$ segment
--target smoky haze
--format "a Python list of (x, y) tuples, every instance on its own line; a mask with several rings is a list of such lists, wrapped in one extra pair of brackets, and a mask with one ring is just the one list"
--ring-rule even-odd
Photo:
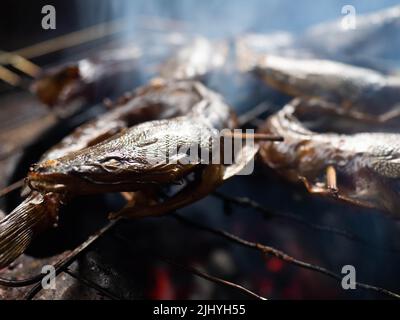
[(397, 4), (397, 0), (370, 0), (366, 1), (358, 0), (347, 1), (339, 0), (331, 0), (318, 2), (311, 0), (303, 0), (294, 4), (291, 0), (208, 0), (204, 1), (192, 0), (99, 0), (87, 0), (77, 2), (78, 15), (83, 24), (93, 24), (103, 21), (124, 17), (128, 17), (129, 28), (131, 32), (138, 31), (137, 24), (143, 22), (142, 18), (153, 16), (180, 20), (185, 22), (193, 32), (205, 35), (218, 37), (231, 36), (246, 32), (269, 32), (279, 30), (294, 32), (300, 32), (311, 25), (328, 20), (336, 19), (341, 16), (341, 8), (345, 5), (350, 4), (356, 7), (358, 13), (362, 14)]

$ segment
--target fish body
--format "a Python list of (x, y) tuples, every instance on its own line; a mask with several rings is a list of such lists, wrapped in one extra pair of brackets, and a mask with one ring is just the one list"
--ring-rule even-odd
[[(28, 245), (37, 234), (57, 222), (59, 207), (75, 196), (111, 192), (129, 192), (131, 196), (126, 206), (109, 217), (140, 217), (161, 215), (191, 203), (206, 196), (226, 179), (242, 169), (244, 164), (252, 158), (257, 150), (253, 148), (251, 155), (243, 158), (243, 164), (231, 165), (229, 171), (223, 163), (203, 162), (201, 157), (192, 158), (189, 151), (194, 150), (209, 155), (214, 152), (221, 152), (220, 147), (215, 150), (213, 141), (219, 141), (219, 131), (223, 129), (234, 129), (237, 125), (236, 116), (219, 95), (195, 81), (178, 81), (165, 83), (156, 82), (139, 89), (131, 96), (126, 96), (114, 105), (108, 113), (79, 128), (43, 155), (40, 161), (32, 166), (26, 180), (25, 191), (27, 198), (0, 223), (0, 267), (6, 266), (24, 252)], [(184, 186), (169, 196), (160, 196), (160, 190), (172, 187), (182, 182)]]
[(399, 185), (400, 171), (400, 134), (372, 132), (352, 134), (320, 133), (310, 131), (296, 118), (295, 114), (297, 101), (293, 101), (267, 120), (260, 128), (260, 132), (279, 134), (284, 138), (284, 142), (278, 143), (262, 142), (260, 150), (260, 159), (266, 164), (278, 172), (292, 182), (298, 182), (305, 179), (313, 186), (323, 186), (326, 180), (326, 168), (333, 167), (337, 173), (337, 180), (339, 195), (343, 200), (367, 207), (380, 209), (389, 213), (396, 217), (400, 217)]
[(297, 59), (285, 57), (273, 56), (264, 56), (258, 63), (254, 69), (255, 73), (270, 86), (290, 96), (299, 97), (306, 99), (319, 99), (326, 102), (344, 109), (372, 115), (378, 115), (392, 110), (400, 104), (400, 78), (396, 76), (387, 76), (377, 71), (328, 60), (312, 59)]

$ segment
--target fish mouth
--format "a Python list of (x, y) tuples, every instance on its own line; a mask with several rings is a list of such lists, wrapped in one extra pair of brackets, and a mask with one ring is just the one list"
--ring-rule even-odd
[(31, 170), (28, 174), (26, 184), (33, 190), (41, 192), (70, 193), (77, 193), (75, 192), (84, 193), (89, 189), (93, 189), (95, 184), (90, 178), (86, 178), (86, 174), (77, 170), (72, 170), (63, 166), (61, 162), (57, 160), (48, 160), (46, 161), (35, 165), (31, 167)]
[(61, 193), (66, 191), (67, 189), (68, 182), (65, 175), (56, 173), (44, 174), (34, 172), (28, 173), (27, 185), (33, 190), (41, 192), (52, 192)]
[(75, 174), (71, 172), (67, 173), (53, 172), (47, 173), (32, 172), (28, 174), (27, 183), (29, 187), (33, 190), (45, 193), (49, 192), (74, 194), (75, 193), (84, 194), (102, 192), (104, 188), (106, 188), (111, 184), (108, 182), (104, 182), (97, 179), (87, 177), (83, 174)]
[(130, 179), (127, 177), (114, 176), (110, 178), (103, 174), (87, 174), (80, 172), (69, 172), (65, 173), (59, 172), (44, 172), (40, 170), (34, 170), (29, 173), (26, 182), (30, 189), (36, 191), (43, 193), (47, 193), (49, 192), (73, 195), (80, 194), (80, 195), (110, 192), (118, 192), (126, 190), (124, 189), (138, 188), (137, 177)]

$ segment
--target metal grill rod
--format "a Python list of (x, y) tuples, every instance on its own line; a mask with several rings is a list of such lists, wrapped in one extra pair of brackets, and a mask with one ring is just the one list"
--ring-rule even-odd
[[(92, 244), (97, 240), (109, 230), (116, 224), (118, 220), (115, 220), (108, 223), (107, 225), (91, 236), (84, 242), (66, 255), (62, 258), (55, 264), (56, 274), (59, 274), (62, 270), (68, 266), (83, 252)], [(31, 285), (39, 282), (39, 289), (40, 287), (40, 282), (45, 275), (41, 274), (25, 279), (21, 280), (14, 280), (10, 279), (0, 278), (0, 285), (10, 287), (23, 287)]]
[[(212, 282), (225, 286), (235, 289), (254, 299), (255, 298), (261, 300), (267, 300), (267, 299), (238, 284), (213, 276), (205, 272), (199, 270), (190, 266), (186, 266), (173, 261), (170, 259), (156, 255), (157, 258), (171, 265), (200, 277)], [(132, 252), (132, 247), (130, 241), (122, 235), (119, 234), (114, 237), (121, 242), (125, 243)]]
[[(115, 219), (117, 220), (110, 221), (107, 225), (91, 236), (84, 242), (79, 246), (69, 253), (68, 253), (66, 257), (60, 260), (55, 266), (56, 276), (60, 273), (72, 263), (76, 260), (76, 258), (86, 250), (96, 241), (108, 231), (115, 226), (119, 219)], [(41, 291), (42, 287), (40, 282), (33, 286), (25, 296), (27, 300), (33, 299), (36, 294)], [(40, 275), (40, 281), (43, 277), (43, 275)]]
[(96, 283), (88, 279), (83, 277), (79, 274), (73, 271), (69, 268), (67, 268), (63, 271), (67, 274), (86, 285), (88, 287), (94, 289), (102, 294), (112, 300), (121, 300), (121, 298), (120, 298), (108, 290), (104, 288)]
[[(340, 282), (342, 281), (342, 276), (325, 268), (299, 260), (289, 255), (284, 252), (269, 246), (258, 243), (245, 240), (224, 230), (216, 229), (192, 221), (178, 214), (175, 213), (170, 215), (178, 221), (194, 228), (200, 229), (204, 231), (209, 232), (222, 237), (235, 243), (244, 246), (248, 248), (257, 250), (264, 254), (270, 254), (281, 260), (299, 267), (323, 274)], [(400, 299), (400, 295), (387, 289), (363, 283), (356, 282), (356, 286), (363, 289), (377, 292), (379, 293), (393, 298)]]
[(269, 209), (261, 204), (249, 198), (245, 197), (235, 197), (227, 195), (218, 191), (214, 191), (211, 195), (229, 203), (233, 203), (239, 206), (252, 208), (260, 212), (269, 218), (282, 218), (305, 226), (318, 231), (330, 233), (347, 239), (356, 242), (366, 245), (378, 250), (385, 251), (392, 253), (399, 253), (400, 249), (395, 248), (391, 247), (384, 247), (378, 246), (355, 234), (348, 231), (324, 225), (316, 224), (307, 221), (296, 215), (289, 213), (278, 212), (274, 212)]

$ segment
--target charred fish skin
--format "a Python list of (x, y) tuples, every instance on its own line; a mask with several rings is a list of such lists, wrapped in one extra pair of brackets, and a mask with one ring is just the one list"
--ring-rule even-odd
[[(125, 191), (133, 192), (155, 188), (160, 185), (174, 184), (179, 180), (185, 178), (190, 173), (196, 171), (200, 172), (203, 178), (196, 182), (194, 187), (187, 187), (178, 194), (165, 202), (138, 210), (134, 205), (128, 204), (128, 210), (122, 210), (120, 214), (137, 216), (152, 214), (158, 215), (173, 209), (190, 203), (206, 195), (218, 185), (224, 181), (225, 166), (221, 163), (203, 165), (200, 157), (193, 162), (180, 160), (188, 157), (187, 150), (200, 149), (209, 154), (215, 151), (211, 142), (219, 138), (219, 129), (233, 129), (237, 124), (235, 115), (218, 94), (213, 93), (197, 82), (191, 82), (192, 88), (201, 99), (191, 109), (186, 115), (166, 120), (159, 120), (147, 122), (132, 127), (95, 145), (66, 155), (56, 159), (47, 159), (32, 167), (27, 179), (29, 185), (35, 192), (59, 194), (68, 198), (84, 194)], [(168, 155), (159, 161), (159, 156)]]
[(51, 108), (63, 107), (79, 100), (87, 102), (92, 102), (97, 99), (105, 98), (107, 93), (112, 91), (126, 81), (142, 84), (147, 83), (152, 77), (156, 76), (155, 71), (160, 61), (164, 61), (171, 53), (188, 42), (184, 34), (175, 33), (163, 33), (162, 37), (154, 33), (151, 38), (136, 39), (135, 43), (120, 47), (112, 48), (106, 48), (88, 57), (59, 66), (47, 69), (35, 79), (30, 89), (46, 105)]
[[(75, 190), (74, 185), (81, 186), (77, 189), (84, 194), (112, 191), (135, 191), (145, 184), (158, 184), (170, 182), (181, 178), (199, 162), (183, 166), (179, 164), (179, 160), (187, 156), (179, 150), (189, 150), (196, 146), (203, 150), (209, 148), (209, 142), (217, 139), (218, 130), (226, 129), (232, 129), (237, 125), (235, 115), (218, 94), (213, 93), (198, 82), (184, 81), (177, 84), (173, 89), (187, 90), (180, 92), (180, 97), (185, 101), (183, 110), (176, 107), (177, 114), (186, 113), (186, 115), (167, 120), (149, 121), (130, 128), (97, 144), (55, 159), (49, 158), (49, 154), (44, 155), (44, 160), (33, 167), (28, 176), (28, 180), (31, 188), (44, 192), (57, 192), (64, 193), (70, 190)], [(166, 163), (157, 164), (159, 156), (168, 155), (171, 149), (178, 152), (173, 154), (174, 158), (160, 159)], [(139, 100), (145, 91), (151, 97), (154, 92), (148, 87), (139, 91)], [(187, 98), (182, 93), (189, 92), (197, 97), (191, 100), (192, 104), (188, 105)], [(168, 90), (166, 96), (170, 96), (172, 92)]]
[(119, 132), (123, 129), (142, 122), (172, 117), (182, 115), (188, 112), (201, 98), (195, 90), (193, 82), (173, 82), (153, 81), (148, 85), (138, 88), (132, 93), (127, 93), (113, 104), (109, 106), (110, 110), (76, 129), (73, 133), (66, 137), (59, 143), (43, 155), (41, 161), (51, 159), (55, 159), (61, 157), (67, 153), (76, 151), (97, 143)]
[(200, 162), (183, 165), (179, 162), (188, 155), (179, 151), (188, 150), (199, 145), (203, 150), (207, 148), (210, 140), (216, 140), (217, 132), (197, 118), (195, 124), (190, 117), (179, 117), (169, 120), (163, 120), (147, 122), (133, 127), (105, 141), (93, 146), (57, 159), (45, 161), (33, 167), (28, 176), (29, 183), (32, 188), (41, 192), (69, 192), (73, 193), (79, 190), (79, 194), (108, 192), (113, 191), (137, 191), (146, 186), (169, 183), (179, 180), (194, 168)]
[[(347, 202), (366, 207), (382, 210), (396, 218), (400, 218), (400, 204), (398, 192), (400, 173), (400, 135), (385, 133), (360, 133), (349, 135), (330, 133), (318, 133), (312, 132), (304, 127), (295, 116), (297, 99), (269, 118), (260, 128), (261, 132), (280, 134), (285, 140), (279, 144), (267, 142), (263, 142), (260, 147), (260, 160), (289, 180), (295, 182), (303, 181), (310, 192), (335, 197)], [(331, 192), (327, 186), (327, 170), (330, 166), (335, 169), (337, 176), (337, 186), (338, 192)]]
[[(216, 132), (222, 128), (234, 129), (237, 125), (235, 113), (223, 102), (223, 98), (193, 80), (166, 84), (154, 83), (137, 91), (136, 95), (122, 99), (109, 113), (89, 124), (84, 130), (79, 129), (44, 155), (39, 163), (33, 166), (26, 180), (29, 187), (27, 198), (0, 223), (0, 267), (5, 267), (23, 253), (35, 235), (57, 222), (57, 213), (61, 205), (77, 195), (83, 194), (122, 191), (133, 191), (131, 199), (124, 208), (117, 213), (111, 214), (111, 218), (134, 218), (161, 215), (196, 201), (206, 196), (226, 179), (235, 174), (240, 167), (231, 166), (230, 175), (225, 174), (226, 168), (221, 164), (204, 164), (200, 162), (171, 162), (188, 156), (184, 150), (194, 145), (206, 150), (211, 151), (209, 142), (216, 136)], [(152, 197), (161, 185), (175, 185), (179, 179), (185, 179), (192, 173), (196, 175), (194, 181), (188, 180), (187, 185), (176, 194), (162, 201)], [(168, 154), (171, 144), (187, 147), (169, 156), (166, 162), (153, 162), (154, 158), (161, 153)], [(176, 116), (168, 120), (155, 120), (127, 128), (138, 120), (135, 115), (141, 120), (152, 118), (155, 114), (159, 117)], [(110, 124), (104, 132), (102, 123)], [(115, 135), (111, 133), (115, 131), (121, 131)], [(18, 228), (21, 232), (15, 233)]]
[[(221, 98), (207, 89), (200, 83), (193, 81), (165, 81), (159, 79), (151, 81), (148, 85), (137, 88), (134, 92), (127, 93), (109, 106), (110, 110), (91, 121), (80, 126), (41, 156), (40, 162), (58, 158), (96, 144), (112, 136), (129, 127), (142, 122), (160, 119), (166, 119), (186, 114), (197, 104), (202, 100), (206, 101), (210, 100), (215, 103), (219, 102), (221, 105)], [(29, 188), (24, 187), (23, 192), (25, 195), (29, 192)], [(220, 106), (215, 106), (215, 110), (225, 110)]]
[(100, 90), (107, 91), (106, 89), (114, 84), (116, 80), (125, 72), (134, 72), (138, 67), (138, 60), (140, 57), (140, 50), (136, 47), (127, 47), (103, 52), (97, 56), (80, 60), (76, 62), (49, 69), (43, 72), (33, 83), (30, 90), (45, 104), (51, 108), (66, 105), (77, 99), (92, 100)]
[[(217, 116), (219, 114), (227, 119), (235, 119), (234, 115), (222, 114), (225, 112), (229, 112), (223, 102), (221, 97), (207, 89), (201, 83), (189, 80), (175, 81), (166, 81), (158, 79), (145, 86), (138, 88), (133, 93), (128, 93), (109, 106), (111, 110), (91, 121), (77, 128), (73, 133), (66, 137), (43, 155), (40, 161), (55, 159), (63, 156), (68, 153), (74, 152), (102, 141), (121, 131), (131, 126), (147, 121), (170, 118), (184, 115), (188, 113), (197, 105), (202, 101), (209, 101), (214, 108), (213, 115)], [(227, 128), (235, 124), (226, 124)]]

